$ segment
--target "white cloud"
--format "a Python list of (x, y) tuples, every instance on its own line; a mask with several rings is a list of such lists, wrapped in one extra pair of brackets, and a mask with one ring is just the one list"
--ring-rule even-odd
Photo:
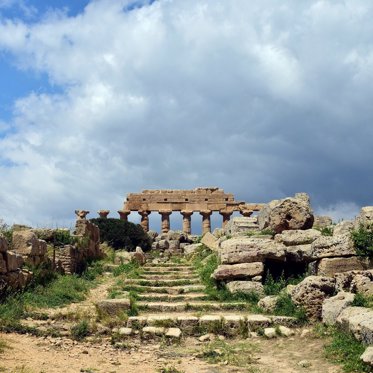
[[(0, 20), (0, 49), (13, 53), (19, 66), (27, 71), (46, 73), (51, 83), (61, 89), (61, 93), (32, 93), (15, 101), (11, 134), (0, 140), (1, 157), (8, 161), (1, 167), (1, 214), (7, 220), (33, 223), (66, 221), (76, 208), (88, 208), (94, 211), (102, 208), (119, 209), (126, 193), (146, 188), (184, 188), (215, 184), (235, 193), (239, 199), (258, 202), (281, 197), (300, 191), (309, 191), (317, 205), (351, 201), (356, 204), (368, 204), (373, 174), (366, 172), (373, 161), (371, 117), (372, 86), (367, 78), (371, 72), (373, 6), (361, 0), (338, 2), (327, 1), (309, 2), (292, 0), (277, 2), (268, 0), (227, 2), (221, 0), (159, 1), (132, 11), (123, 11), (129, 1), (97, 0), (91, 2), (82, 14), (72, 17), (63, 12), (51, 11), (38, 22), (30, 24), (13, 20)], [(353, 181), (357, 177), (362, 178), (357, 187)]]

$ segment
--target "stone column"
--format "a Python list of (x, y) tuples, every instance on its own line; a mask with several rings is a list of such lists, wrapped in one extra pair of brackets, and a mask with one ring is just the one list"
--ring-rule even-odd
[(121, 220), (128, 221), (128, 217), (131, 212), (130, 210), (119, 210), (118, 213), (120, 217)]
[(86, 215), (90, 214), (89, 213), (89, 211), (85, 210), (75, 210), (75, 214), (77, 215), (77, 220), (81, 220), (86, 219)]
[(212, 212), (211, 210), (202, 210), (204, 211), (200, 211), (200, 213), (202, 216), (202, 234), (204, 234), (208, 232), (211, 232), (211, 223), (210, 219)]
[(253, 211), (251, 210), (242, 210), (240, 211), (241, 215), (243, 215), (245, 217), (250, 217), (252, 215)]
[(221, 214), (223, 218), (222, 227), (224, 229), (229, 221), (230, 221), (230, 218), (233, 212), (220, 211), (219, 213)]
[(171, 210), (160, 210), (159, 213), (161, 216), (161, 229), (162, 233), (166, 233), (169, 232), (170, 228), (170, 216), (172, 212)]
[(109, 216), (110, 210), (99, 210), (98, 213), (100, 218), (107, 218), (108, 214)]
[(149, 230), (149, 216), (151, 212), (149, 211), (138, 211), (138, 212), (141, 216), (141, 223), (140, 223), (145, 232), (148, 232)]
[(193, 211), (189, 211), (183, 210), (181, 213), (183, 217), (183, 232), (187, 234), (191, 234), (191, 217), (193, 213)]

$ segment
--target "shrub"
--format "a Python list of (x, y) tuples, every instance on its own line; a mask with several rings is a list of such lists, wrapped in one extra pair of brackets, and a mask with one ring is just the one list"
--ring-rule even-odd
[(365, 226), (361, 224), (358, 229), (351, 232), (351, 237), (354, 243), (354, 246), (356, 250), (357, 255), (365, 257), (373, 258), (373, 225), (372, 223)]
[(138, 245), (145, 251), (150, 250), (151, 246), (149, 238), (140, 225), (118, 219), (110, 218), (97, 218), (89, 220), (100, 228), (100, 235), (101, 243), (106, 242), (113, 248), (117, 250), (120, 249), (125, 249), (132, 252)]
[(305, 311), (304, 308), (299, 307), (294, 304), (289, 294), (283, 292), (281, 293), (280, 293), (277, 300), (275, 309), (274, 311), (275, 315), (287, 316), (296, 317), (299, 322), (304, 323), (307, 321), (307, 316)]

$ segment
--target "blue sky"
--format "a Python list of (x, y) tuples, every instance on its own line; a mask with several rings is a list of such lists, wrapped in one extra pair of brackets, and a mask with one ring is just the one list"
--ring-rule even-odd
[(111, 209), (115, 217), (127, 193), (154, 188), (193, 188), (201, 186), (218, 186), (249, 202), (263, 202), (292, 195), (297, 192), (309, 192), (316, 213), (331, 214), (335, 219), (352, 218), (363, 205), (372, 205), (373, 163), (372, 137), (373, 100), (373, 4), (364, 0), (283, 0), (240, 0), (136, 1), (122, 0), (64, 1), (0, 0), (0, 191), (0, 217), (6, 221), (39, 225), (60, 225), (71, 220), (76, 208), (92, 210)]

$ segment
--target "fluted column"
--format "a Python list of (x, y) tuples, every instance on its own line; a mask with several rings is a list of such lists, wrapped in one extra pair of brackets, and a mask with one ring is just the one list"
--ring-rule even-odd
[(98, 213), (100, 218), (107, 218), (108, 214), (109, 216), (110, 210), (99, 210)]
[(172, 212), (171, 210), (160, 210), (159, 213), (161, 216), (161, 229), (162, 233), (167, 233), (170, 229), (170, 216)]
[(229, 221), (230, 221), (230, 218), (233, 212), (220, 211), (219, 213), (221, 214), (223, 218), (222, 227), (224, 229)]
[(128, 221), (128, 217), (131, 212), (130, 210), (119, 210), (118, 213), (120, 217), (120, 220)]
[(191, 217), (193, 213), (193, 211), (188, 211), (182, 210), (181, 213), (183, 217), (183, 232), (187, 234), (191, 234)]
[(149, 230), (149, 214), (152, 212), (148, 211), (138, 211), (138, 212), (141, 216), (141, 223), (140, 223), (145, 232), (148, 232)]
[(212, 212), (211, 210), (202, 210), (204, 211), (200, 211), (200, 213), (202, 216), (202, 234), (204, 234), (208, 232), (211, 232), (211, 223), (210, 219)]

